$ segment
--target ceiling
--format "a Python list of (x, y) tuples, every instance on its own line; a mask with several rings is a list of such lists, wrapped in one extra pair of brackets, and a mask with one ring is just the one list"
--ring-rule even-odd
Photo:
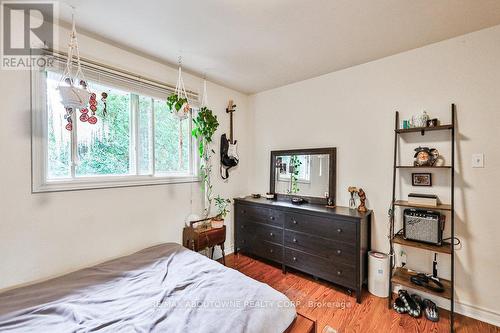
[[(245, 93), (255, 93), (363, 63), (484, 28), (500, 24), (500, 0), (251, 0), (147, 0), (65, 0), (76, 8), (78, 29), (118, 44), (127, 49), (169, 64), (175, 64), (181, 54), (185, 69), (194, 74), (205, 75), (210, 80)], [(67, 22), (71, 21), (71, 7), (61, 3), (61, 19)]]

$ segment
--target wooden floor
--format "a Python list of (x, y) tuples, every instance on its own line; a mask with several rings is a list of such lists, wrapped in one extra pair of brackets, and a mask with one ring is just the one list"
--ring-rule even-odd
[[(324, 325), (329, 325), (340, 333), (355, 332), (431, 332), (435, 333), (442, 332), (449, 332), (448, 312), (441, 309), (440, 314), (441, 320), (437, 323), (432, 323), (424, 318), (414, 319), (407, 315), (400, 315), (387, 307), (387, 299), (378, 298), (364, 290), (362, 304), (357, 304), (355, 298), (347, 295), (344, 289), (325, 282), (315, 280), (308, 275), (296, 272), (289, 272), (282, 274), (280, 266), (263, 262), (240, 254), (235, 255), (231, 254), (226, 257), (226, 264), (248, 276), (269, 285), (284, 294), (293, 301), (299, 302), (297, 308), (300, 312), (317, 320), (319, 333), (323, 331)], [(455, 332), (500, 332), (500, 328), (466, 317), (456, 314)]]

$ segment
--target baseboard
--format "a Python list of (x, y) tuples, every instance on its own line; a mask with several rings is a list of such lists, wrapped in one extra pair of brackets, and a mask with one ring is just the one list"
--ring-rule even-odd
[(461, 303), (457, 302), (455, 305), (455, 311), (460, 314), (472, 318), (500, 327), (500, 314), (471, 304)]

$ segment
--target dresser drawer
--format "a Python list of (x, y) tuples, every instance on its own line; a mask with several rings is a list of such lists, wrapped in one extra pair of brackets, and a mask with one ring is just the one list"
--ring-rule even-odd
[(286, 213), (285, 228), (288, 229), (301, 232), (319, 236), (335, 240), (342, 241), (349, 243), (356, 243), (356, 223), (346, 220), (302, 214), (292, 213)]
[(246, 221), (242, 221), (239, 225), (240, 231), (239, 229), (239, 234), (242, 235), (246, 234), (250, 236), (254, 239), (258, 239), (279, 244), (283, 244), (283, 229), (272, 225), (268, 225)]
[(260, 257), (281, 263), (283, 262), (283, 246), (261, 240), (254, 240), (252, 244), (252, 248), (250, 253), (252, 253)]
[(285, 245), (290, 248), (325, 258), (329, 259), (336, 263), (342, 263), (350, 265), (356, 265), (356, 242), (350, 244), (338, 241), (333, 241), (328, 239), (290, 230), (285, 230), (285, 235), (284, 239)]
[(238, 217), (244, 220), (261, 223), (270, 224), (278, 226), (283, 226), (284, 217), (284, 213), (282, 211), (263, 207), (259, 206), (243, 205), (238, 205), (236, 209), (236, 213)]
[(285, 247), (284, 261), (285, 265), (308, 273), (331, 282), (337, 283), (346, 287), (350, 287), (354, 288), (356, 285), (356, 271), (355, 266), (352, 266), (338, 263), (334, 263), (328, 259), (315, 256), (299, 251), (298, 251)]

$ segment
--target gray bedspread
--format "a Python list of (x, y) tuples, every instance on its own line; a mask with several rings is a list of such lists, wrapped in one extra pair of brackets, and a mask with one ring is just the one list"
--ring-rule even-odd
[(282, 332), (291, 324), (296, 314), (295, 309), (286, 296), (266, 285), (174, 243), (167, 243), (148, 248), (133, 254), (41, 283), (8, 291), (0, 294), (0, 332), (196, 332), (246, 332), (251, 333)]

